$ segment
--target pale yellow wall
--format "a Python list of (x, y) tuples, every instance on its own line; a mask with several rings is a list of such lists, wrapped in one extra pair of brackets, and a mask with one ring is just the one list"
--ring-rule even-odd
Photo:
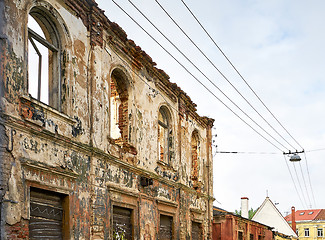
[[(314, 239), (321, 240), (325, 239), (325, 221), (312, 221), (310, 222), (297, 222), (296, 224), (300, 240), (309, 240)], [(323, 235), (322, 237), (318, 237), (317, 234), (317, 229), (323, 229)], [(309, 228), (309, 237), (307, 237), (306, 238), (304, 229), (307, 228)]]

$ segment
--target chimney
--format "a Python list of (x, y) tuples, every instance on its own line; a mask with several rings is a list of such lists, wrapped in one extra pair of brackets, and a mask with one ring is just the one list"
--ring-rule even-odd
[(242, 197), (241, 200), (241, 216), (245, 218), (249, 218), (248, 211), (249, 211), (248, 202), (249, 199), (246, 197)]
[(295, 233), (296, 233), (296, 227), (295, 212), (295, 208), (293, 205), (291, 209), (292, 211), (291, 215), (292, 221), (292, 228)]

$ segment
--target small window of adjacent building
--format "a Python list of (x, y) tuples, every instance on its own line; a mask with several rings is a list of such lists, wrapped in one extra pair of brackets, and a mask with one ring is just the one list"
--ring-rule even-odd
[(238, 240), (243, 240), (243, 232), (242, 231), (238, 231)]
[(56, 26), (52, 20), (49, 13), (44, 9), (36, 7), (31, 9), (28, 20), (28, 93), (34, 98), (59, 110), (60, 110), (60, 71), (60, 41), (58, 32)]
[(309, 228), (304, 228), (304, 235), (305, 237), (309, 237)]
[(113, 206), (113, 239), (118, 239), (131, 240), (132, 238), (132, 209), (125, 208), (116, 206)]
[(35, 188), (30, 188), (30, 209), (29, 232), (29, 239), (68, 239), (68, 228), (62, 223), (70, 222), (65, 218), (68, 218), (68, 210), (66, 204), (68, 204), (67, 196), (62, 194)]
[(174, 217), (164, 215), (160, 215), (160, 219), (159, 236), (158, 240), (172, 240), (173, 218)]
[(254, 234), (250, 234), (250, 240), (254, 240)]
[(168, 110), (165, 106), (161, 106), (159, 110), (158, 117), (158, 152), (159, 160), (168, 164), (170, 163), (172, 155), (172, 151), (171, 151), (173, 143), (172, 135), (171, 122), (170, 114)]
[(311, 215), (315, 212), (312, 211), (307, 214), (310, 215)]
[(318, 228), (317, 231), (317, 236), (319, 237), (323, 237), (323, 229), (322, 228)]
[(304, 215), (305, 213), (306, 212), (302, 212), (298, 215)]

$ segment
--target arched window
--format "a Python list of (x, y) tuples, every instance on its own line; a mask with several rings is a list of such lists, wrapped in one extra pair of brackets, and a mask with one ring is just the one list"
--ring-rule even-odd
[(193, 183), (194, 187), (196, 186), (198, 182), (199, 162), (199, 139), (197, 131), (195, 131), (192, 133), (191, 142), (191, 176)]
[(122, 70), (117, 68), (118, 69), (114, 69), (111, 75), (111, 95), (110, 99), (111, 109), (111, 129), (110, 127), (111, 137), (116, 140), (116, 143), (127, 143), (128, 141), (128, 84), (127, 77)]
[(47, 10), (40, 7), (35, 7), (30, 10), (28, 21), (28, 38), (29, 42), (28, 49), (28, 91), (31, 96), (42, 102), (60, 110), (60, 45), (61, 47), (58, 31), (51, 17), (51, 15)]
[(159, 109), (158, 118), (158, 148), (159, 160), (168, 164), (170, 163), (172, 156), (172, 144), (173, 146), (172, 132), (170, 114), (167, 108), (163, 106)]

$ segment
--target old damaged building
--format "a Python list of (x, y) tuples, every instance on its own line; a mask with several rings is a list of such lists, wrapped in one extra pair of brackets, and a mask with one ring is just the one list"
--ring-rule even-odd
[(196, 114), (196, 106), (191, 100), (177, 85), (170, 82), (167, 74), (156, 67), (151, 58), (133, 42), (119, 26), (108, 19), (93, 0), (1, 0), (0, 6), (0, 153), (1, 239), (103, 239), (211, 239), (213, 213), (211, 134), (213, 120)]

